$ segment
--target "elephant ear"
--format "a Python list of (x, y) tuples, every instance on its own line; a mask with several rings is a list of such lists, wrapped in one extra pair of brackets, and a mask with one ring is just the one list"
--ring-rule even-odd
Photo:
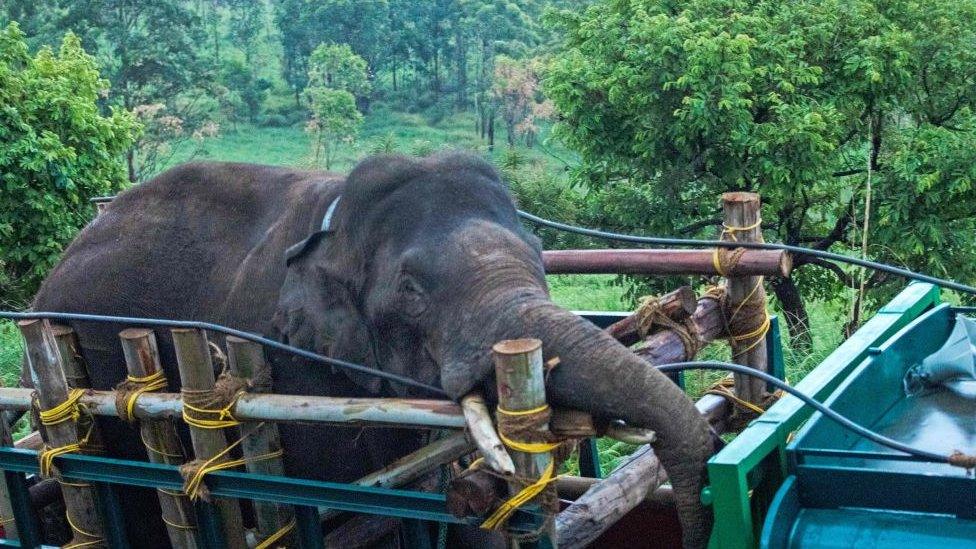
[[(277, 308), (274, 318), (274, 324), (283, 342), (335, 358), (375, 367), (367, 324), (354, 304), (347, 280), (336, 267), (343, 259), (330, 257), (328, 242), (318, 239), (304, 253), (289, 260), (285, 280), (281, 289)], [(347, 370), (340, 370), (370, 394), (378, 394), (381, 389), (381, 379)]]

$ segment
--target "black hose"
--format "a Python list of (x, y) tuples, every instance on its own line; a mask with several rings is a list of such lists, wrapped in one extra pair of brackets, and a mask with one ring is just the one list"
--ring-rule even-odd
[(575, 226), (554, 221), (539, 217), (518, 209), (518, 215), (533, 223), (567, 232), (622, 242), (683, 247), (706, 247), (739, 248), (787, 251), (799, 256), (809, 256), (859, 266), (909, 279), (928, 283), (945, 288), (976, 295), (976, 287), (919, 273), (906, 269), (831, 252), (784, 244), (770, 243), (691, 239), (629, 235)]
[(252, 333), (239, 330), (208, 322), (103, 315), (75, 313), (47, 312), (18, 312), (0, 311), (0, 318), (15, 320), (48, 319), (66, 321), (79, 321), (128, 324), (174, 328), (199, 329), (237, 337), (321, 363), (385, 379), (389, 381), (425, 390), (442, 397), (450, 398), (442, 389), (406, 377), (369, 367), (322, 355), (289, 345)]
[(779, 379), (765, 372), (743, 365), (719, 361), (687, 361), (656, 366), (658, 370), (665, 373), (689, 370), (712, 370), (733, 372), (760, 379), (794, 396), (835, 422), (854, 433), (878, 444), (900, 452), (921, 458), (927, 461), (954, 464), (952, 456), (939, 454), (911, 447), (861, 426)]

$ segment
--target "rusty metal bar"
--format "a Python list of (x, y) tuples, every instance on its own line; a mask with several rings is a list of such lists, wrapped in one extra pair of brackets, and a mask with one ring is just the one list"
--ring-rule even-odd
[[(635, 274), (658, 275), (697, 275), (716, 276), (720, 274), (715, 267), (712, 250), (629, 249), (601, 249), (597, 250), (552, 250), (542, 252), (546, 274)], [(738, 260), (731, 274), (738, 276), (788, 276), (792, 268), (792, 260), (789, 253), (779, 250), (746, 250)]]

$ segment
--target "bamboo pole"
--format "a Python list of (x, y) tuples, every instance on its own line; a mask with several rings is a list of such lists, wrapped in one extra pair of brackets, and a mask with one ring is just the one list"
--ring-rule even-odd
[[(284, 474), (284, 466), (280, 454), (282, 450), (278, 428), (274, 422), (247, 422), (242, 427), (242, 432), (247, 433), (242, 444), (242, 451), (246, 461), (246, 470), (251, 473), (280, 476)], [(249, 393), (266, 393), (272, 388), (272, 382), (270, 368), (265, 359), (262, 346), (254, 342), (231, 336), (226, 339), (228, 362), (232, 375), (249, 380)], [(260, 543), (291, 524), (294, 519), (293, 506), (263, 501), (254, 501), (257, 541)], [(294, 531), (279, 539), (281, 545), (290, 546), (294, 539)]]
[[(726, 239), (733, 239), (740, 242), (763, 242), (760, 224), (760, 198), (756, 193), (731, 192), (722, 194), (722, 203), (725, 229), (723, 233)], [(766, 295), (762, 276), (729, 276), (726, 285), (729, 321), (731, 326), (742, 320), (733, 316), (743, 302), (749, 298), (760, 299), (765, 308)], [(765, 338), (761, 337), (756, 341), (733, 342), (733, 361), (764, 371), (768, 370)], [(762, 402), (765, 392), (765, 382), (739, 374), (735, 374), (735, 392), (739, 398), (757, 404)]]
[[(51, 326), (53, 335), (55, 339), (69, 388), (91, 389), (92, 385), (81, 354), (81, 348), (74, 330), (68, 326), (55, 324)], [(101, 454), (105, 453), (105, 445), (97, 427), (94, 423), (94, 417), (83, 417), (79, 424), (79, 437), (83, 437), (88, 433), (88, 443), (86, 447), (86, 453)]]
[[(547, 274), (633, 274), (656, 275), (694, 275), (715, 276), (721, 274), (716, 270), (710, 250), (632, 249), (599, 249), (595, 250), (550, 250), (543, 252), (543, 262)], [(780, 250), (747, 250), (735, 265), (734, 273), (738, 276), (757, 275), (788, 276), (792, 267), (791, 257), (787, 252)]]
[[(129, 376), (138, 378), (151, 376), (162, 370), (156, 338), (152, 330), (140, 328), (131, 328), (122, 331), (119, 335)], [(174, 547), (192, 549), (197, 547), (195, 532), (195, 517), (192, 504), (185, 495), (165, 490), (157, 490), (164, 521), (167, 525), (169, 538)], [(149, 460), (153, 463), (180, 465), (186, 461), (181, 443), (178, 436), (175, 424), (170, 420), (144, 419), (139, 422), (139, 429), (143, 443), (146, 447)]]
[[(213, 390), (215, 383), (214, 371), (206, 336), (203, 331), (194, 329), (172, 329), (172, 333), (183, 390), (206, 391)], [(246, 549), (241, 511), (236, 500), (219, 498), (214, 502), (222, 521), (227, 547), (238, 549)], [(228, 447), (223, 429), (207, 429), (190, 426), (190, 432), (195, 459), (200, 460), (211, 460)], [(225, 456), (214, 463), (220, 463), (229, 459)]]
[[(464, 429), (465, 421), (460, 406), (450, 401), (415, 399), (327, 397), (287, 395), (253, 394), (240, 397), (234, 410), (235, 417), (243, 421), (267, 421), (301, 423), (310, 422), (342, 426), (395, 426), (399, 428), (444, 429)], [(141, 419), (180, 418), (182, 413), (181, 395), (176, 393), (145, 393), (135, 404), (134, 415)], [(86, 391), (81, 401), (93, 415), (116, 417), (115, 391)], [(32, 390), (20, 388), (0, 388), (0, 409), (25, 411), (30, 409)]]
[[(544, 381), (543, 357), (540, 339), (518, 339), (498, 342), (492, 348), (495, 367), (498, 393), (499, 407), (511, 412), (523, 412), (547, 405)], [(551, 453), (527, 453), (519, 451), (511, 452), (517, 475), (525, 479), (539, 479), (543, 473), (551, 464), (552, 458)], [(555, 547), (555, 533), (553, 515), (546, 515), (542, 527), (542, 535), (549, 538)], [(540, 495), (544, 497), (547, 493), (555, 498), (555, 487), (549, 484)], [(516, 493), (524, 487), (518, 483), (510, 483), (511, 490)], [(548, 425), (544, 425), (539, 430), (548, 430)]]
[(515, 466), (512, 460), (494, 428), (493, 422), (482, 395), (478, 392), (472, 392), (461, 399), (461, 406), (470, 435), (474, 440), (483, 456), (487, 465), (496, 472), (506, 475), (513, 475), (515, 471)]
[[(50, 324), (47, 320), (25, 320), (18, 323), (26, 343), (28, 364), (33, 385), (37, 389), (39, 404), (42, 410), (50, 410), (66, 402), (69, 396), (69, 388)], [(104, 539), (104, 531), (97, 510), (95, 489), (90, 485), (81, 483), (63, 483), (62, 490), (67, 515), (72, 526), (74, 543), (86, 543)], [(66, 421), (46, 426), (47, 447), (58, 448), (79, 443), (77, 422), (69, 417)]]
[[(695, 313), (698, 305), (696, 296), (693, 289), (688, 286), (683, 286), (658, 298), (661, 313), (672, 320), (677, 321), (684, 321)], [(624, 345), (629, 346), (637, 343), (640, 339), (638, 328), (641, 313), (638, 311), (606, 328), (605, 331)]]
[[(381, 469), (356, 480), (353, 484), (361, 486), (391, 488), (399, 487), (414, 481), (433, 470), (445, 464), (450, 463), (474, 451), (474, 446), (462, 431), (430, 444), (397, 460)], [(337, 515), (339, 513), (326, 507), (319, 507), (320, 518), (324, 521)]]

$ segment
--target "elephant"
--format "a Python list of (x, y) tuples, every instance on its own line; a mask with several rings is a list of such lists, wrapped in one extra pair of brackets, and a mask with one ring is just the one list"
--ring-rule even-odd
[[(121, 194), (72, 241), (37, 293), (33, 310), (208, 321), (271, 337), (288, 344), (407, 377), (442, 388), (455, 401), (476, 388), (495, 399), (491, 347), (499, 340), (530, 337), (542, 340), (546, 360), (559, 357), (559, 366), (548, 375), (546, 390), (549, 403), (655, 430), (654, 446), (674, 488), (685, 548), (706, 546), (712, 518), (699, 499), (706, 480), (705, 464), (714, 449), (707, 424), (686, 395), (670, 380), (592, 324), (553, 303), (549, 298), (539, 240), (522, 228), (510, 191), (490, 163), (476, 156), (452, 152), (422, 159), (380, 155), (360, 161), (348, 175), (237, 163), (198, 162), (177, 166)], [(422, 446), (424, 439), (415, 429), (351, 428), (280, 424), (287, 475), (340, 482), (353, 481)], [(424, 397), (423, 390), (270, 351), (274, 393), (358, 397)], [(111, 390), (126, 374), (116, 325), (73, 321), (94, 389)], [(166, 546), (163, 523), (149, 519), (156, 497), (145, 490), (120, 493), (131, 538)], [(116, 420), (101, 418), (99, 424), (104, 443), (114, 457), (146, 459), (136, 431)], [(159, 329), (161, 359), (172, 391), (179, 390), (172, 341)]]

